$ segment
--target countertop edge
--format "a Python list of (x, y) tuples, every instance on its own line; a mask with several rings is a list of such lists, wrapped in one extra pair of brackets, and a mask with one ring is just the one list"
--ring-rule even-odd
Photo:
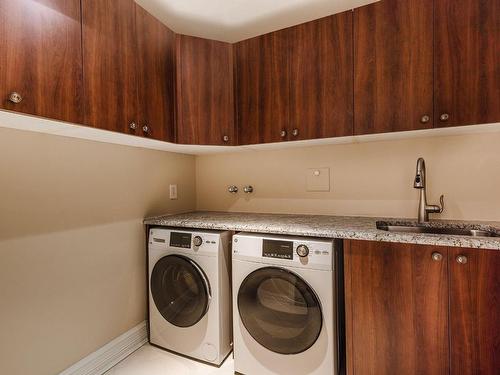
[[(470, 248), (489, 250), (500, 250), (500, 238), (476, 237), (434, 234), (391, 233), (375, 228), (375, 222), (383, 220), (403, 220), (394, 218), (356, 217), (346, 216), (312, 215), (268, 214), (220, 212), (195, 212), (176, 214), (147, 218), (143, 221), (144, 225), (186, 228), (193, 228), (213, 230), (222, 230), (241, 231), (257, 233), (270, 233), (297, 236), (332, 238), (351, 240), (363, 240), (385, 242)], [(442, 222), (489, 225), (497, 225), (497, 222), (479, 222), (453, 221), (442, 221)], [(295, 218), (304, 223), (289, 222)], [(344, 228), (350, 225), (357, 228)], [(335, 222), (341, 223), (336, 226)]]

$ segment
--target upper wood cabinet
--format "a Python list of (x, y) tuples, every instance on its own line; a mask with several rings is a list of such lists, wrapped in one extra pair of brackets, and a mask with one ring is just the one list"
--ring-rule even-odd
[(347, 357), (348, 374), (410, 374), (496, 375), (500, 366), (500, 338), (498, 334), (500, 323), (500, 252), (487, 250), (364, 241), (346, 241), (344, 249), (345, 279), (345, 302)]
[(431, 128), (433, 125), (433, 0), (383, 0), (354, 10), (354, 131), (355, 135)]
[(235, 144), (234, 117), (233, 53), (232, 44), (188, 36), (178, 35), (176, 53), (177, 67), (177, 139), (179, 143), (217, 145), (228, 145)]
[(80, 12), (80, 0), (47, 0), (39, 1), (17, 0), (0, 0), (0, 108), (76, 123), (82, 123), (82, 63)]
[(136, 4), (136, 22), (138, 50), (138, 63), (139, 127), (138, 132), (144, 133), (143, 127), (147, 126), (149, 130), (147, 135), (153, 138), (166, 141), (175, 141), (175, 34), (141, 7)]
[(83, 41), (84, 91), (85, 115), (84, 124), (108, 130), (134, 133), (129, 124), (133, 123), (139, 128), (138, 107), (137, 76), (138, 68), (135, 16), (135, 4), (133, 0), (82, 0)]
[(289, 31), (282, 30), (246, 40), (235, 44), (235, 59), (236, 69), (235, 73), (237, 118), (237, 125), (240, 144), (252, 144), (274, 142), (288, 139), (289, 119), (289, 88), (290, 75), (288, 53)]
[(500, 252), (474, 249), (450, 248), (449, 264), (450, 270), (450, 345), (451, 375), (497, 375), (500, 367)]
[(496, 0), (435, 0), (435, 46), (434, 50), (435, 62), (435, 123), (437, 127), (499, 122), (500, 118), (500, 1)]
[[(345, 252), (345, 303), (347, 355), (347, 373), (353, 375), (375, 374), (436, 375), (449, 375), (448, 310), (448, 281), (447, 248), (404, 244), (363, 241), (346, 241)], [(440, 254), (441, 260), (433, 260), (433, 253)]]
[(290, 135), (292, 140), (347, 136), (353, 134), (353, 92), (352, 11), (342, 13), (289, 28), (290, 36)]

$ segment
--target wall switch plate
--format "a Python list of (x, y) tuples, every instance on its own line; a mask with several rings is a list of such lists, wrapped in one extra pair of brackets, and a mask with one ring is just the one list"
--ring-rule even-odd
[(313, 168), (307, 170), (306, 191), (311, 192), (330, 192), (330, 168)]
[(171, 201), (172, 200), (176, 200), (178, 198), (177, 191), (177, 185), (175, 184), (171, 184), (169, 188), (169, 193)]

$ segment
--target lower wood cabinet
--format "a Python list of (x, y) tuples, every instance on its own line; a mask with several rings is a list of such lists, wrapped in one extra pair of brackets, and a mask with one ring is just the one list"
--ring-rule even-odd
[(359, 375), (370, 374), (417, 374), (490, 375), (497, 374), (500, 367), (500, 277), (500, 252), (477, 249), (468, 249), (366, 241), (345, 241), (345, 301), (347, 356), (347, 373)]

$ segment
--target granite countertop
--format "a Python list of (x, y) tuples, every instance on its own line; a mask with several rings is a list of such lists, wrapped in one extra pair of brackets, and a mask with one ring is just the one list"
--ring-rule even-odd
[[(177, 214), (148, 218), (143, 221), (145, 225), (224, 230), (254, 232), (330, 238), (366, 240), (444, 246), (465, 247), (496, 250), (500, 250), (500, 237), (476, 237), (457, 235), (413, 233), (399, 233), (383, 231), (376, 228), (376, 221), (407, 223), (414, 223), (415, 219), (405, 219), (343, 216), (272, 214), (219, 212), (189, 212), (191, 213)], [(435, 227), (445, 227), (479, 229), (487, 230), (496, 229), (496, 233), (500, 235), (500, 222), (484, 222), (433, 220), (427, 225)]]

